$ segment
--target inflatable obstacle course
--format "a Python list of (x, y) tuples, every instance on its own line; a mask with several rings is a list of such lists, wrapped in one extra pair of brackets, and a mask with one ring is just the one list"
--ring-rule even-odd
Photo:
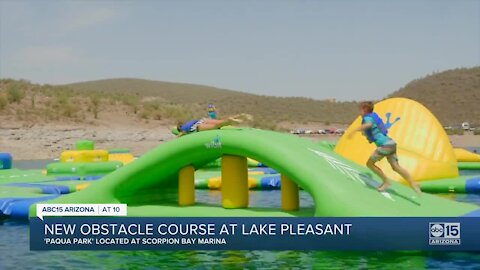
[(112, 172), (126, 164), (130, 163), (135, 159), (128, 149), (112, 149), (111, 151), (103, 150), (94, 150), (94, 141), (84, 140), (76, 141), (76, 150), (71, 150), (62, 152), (60, 158), (60, 162), (47, 165), (47, 174), (49, 175), (80, 176), (82, 179), (101, 176)]
[[(116, 170), (125, 164), (133, 161), (133, 155), (126, 149), (114, 149), (110, 151), (102, 150), (95, 150), (93, 141), (82, 140), (75, 143), (76, 150), (68, 151), (64, 151), (61, 155), (60, 162), (48, 164), (45, 172), (41, 170), (30, 170), (8, 169), (0, 170), (0, 216), (8, 216), (18, 218), (28, 218), (28, 210), (31, 204), (53, 199), (53, 198), (85, 189), (91, 185), (91, 183)], [(7, 162), (11, 165), (11, 154), (0, 156), (0, 158), (4, 157)]]
[[(230, 128), (208, 131), (188, 135), (159, 146), (128, 166), (124, 166), (128, 152), (118, 148), (108, 151), (108, 159), (92, 159), (90, 155), (83, 155), (85, 162), (61, 162), (51, 166), (48, 175), (34, 175), (25, 178), (11, 179), (0, 187), (0, 191), (11, 196), (0, 199), (0, 214), (26, 218), (27, 214), (35, 215), (33, 204), (46, 201), (60, 203), (128, 203), (128, 216), (354, 216), (480, 216), (479, 206), (456, 202), (426, 194), (419, 198), (410, 188), (396, 183), (386, 192), (378, 193), (376, 189), (381, 181), (361, 162), (354, 162), (334, 152), (340, 146), (333, 143), (315, 143), (290, 135), (253, 129)], [(477, 192), (479, 183), (474, 176), (462, 177), (455, 176), (456, 160), (446, 146), (437, 152), (431, 149), (425, 152), (414, 145), (403, 147), (399, 142), (399, 148), (404, 148), (405, 155), (399, 155), (402, 166), (409, 158), (414, 160), (413, 165), (421, 164), (415, 174), (423, 177), (422, 189), (431, 192)], [(414, 104), (401, 99), (390, 105), (392, 111), (384, 114), (391, 131), (403, 120), (412, 116), (400, 114), (401, 110), (414, 110), (418, 121), (432, 119)], [(280, 208), (249, 206), (249, 189), (280, 189), (282, 198)], [(198, 203), (195, 198), (195, 188), (211, 188), (221, 190), (222, 204)], [(311, 195), (315, 203), (314, 207), (302, 207), (299, 200), (299, 189), (303, 189)], [(427, 129), (440, 144), (445, 145), (440, 133), (432, 123)], [(77, 147), (77, 153), (83, 151), (96, 151), (93, 143), (85, 142), (84, 146)], [(422, 130), (416, 138), (403, 141), (410, 143), (426, 134)], [(355, 152), (356, 143), (347, 147), (343, 151)], [(442, 163), (448, 166), (443, 171), (434, 173), (436, 168), (442, 168)], [(213, 170), (197, 170), (206, 167)], [(268, 164), (271, 168), (259, 167)], [(395, 112), (395, 106), (402, 107)], [(454, 167), (449, 165), (454, 159)], [(436, 181), (429, 181), (432, 176)], [(394, 116), (397, 112), (402, 116)]]
[[(452, 201), (432, 195), (426, 194), (419, 198), (411, 189), (395, 182), (387, 192), (380, 193), (376, 189), (380, 183), (379, 179), (366, 168), (357, 164), (318, 144), (291, 135), (253, 129), (231, 129), (206, 131), (188, 135), (161, 145), (141, 157), (134, 162), (107, 175), (100, 181), (93, 182), (90, 188), (56, 198), (50, 203), (128, 203), (128, 216), (449, 216), (480, 215), (479, 206)], [(245, 155), (269, 165), (283, 176), (282, 181), (290, 181), (282, 193), (288, 198), (282, 198), (283, 210), (266, 207), (248, 207), (248, 182), (247, 161)], [(193, 193), (195, 180), (191, 171), (222, 157), (222, 206), (216, 205), (197, 204)], [(300, 204), (297, 211), (289, 209), (295, 209), (297, 194), (300, 187), (311, 195), (315, 203), (314, 209), (303, 209)], [(30, 213), (34, 217), (36, 209), (32, 205)], [(186, 202), (183, 207), (178, 206), (180, 201)]]
[(7, 216), (15, 218), (28, 218), (28, 212), (31, 204), (50, 200), (59, 196), (84, 189), (92, 182), (90, 181), (81, 181), (80, 178), (68, 177), (71, 179), (62, 179), (61, 177), (47, 176), (40, 170), (28, 170), (10, 169), (0, 171), (0, 216)]
[(16, 218), (28, 218), (28, 210), (31, 204), (53, 199), (63, 195), (86, 189), (91, 183), (116, 170), (124, 165), (133, 161), (133, 155), (126, 149), (115, 149), (111, 151), (101, 150), (94, 150), (94, 141), (82, 140), (75, 143), (76, 150), (64, 151), (60, 157), (60, 162), (48, 164), (45, 174), (40, 170), (24, 170), (12, 169), (0, 170), (0, 216), (8, 216)]
[(70, 180), (59, 180), (48, 178), (44, 176), (44, 180), (37, 180), (36, 182), (32, 182), (33, 179), (25, 179), (26, 182), (13, 182), (4, 184), (0, 184), (0, 192), (3, 196), (0, 199), (0, 217), (5, 216), (16, 218), (27, 219), (30, 206), (34, 203), (42, 202), (56, 198), (62, 195), (82, 190), (88, 187), (91, 183), (91, 181)]
[(94, 162), (120, 161), (125, 165), (133, 161), (134, 157), (128, 149), (122, 148), (108, 150), (95, 150), (94, 147), (95, 145), (93, 141), (87, 140), (80, 140), (76, 142), (76, 150), (70, 150), (62, 152), (60, 158), (60, 162), (64, 163), (69, 162), (89, 163)]

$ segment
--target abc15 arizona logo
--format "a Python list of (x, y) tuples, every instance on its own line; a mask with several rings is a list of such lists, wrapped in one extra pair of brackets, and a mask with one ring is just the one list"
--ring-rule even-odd
[(459, 223), (430, 222), (429, 225), (429, 245), (461, 245), (460, 232), (461, 228)]

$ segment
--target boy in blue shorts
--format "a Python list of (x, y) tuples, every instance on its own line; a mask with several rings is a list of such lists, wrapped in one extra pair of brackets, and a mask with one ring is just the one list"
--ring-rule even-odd
[(373, 102), (363, 102), (360, 104), (360, 108), (362, 119), (362, 125), (351, 132), (348, 136), (350, 139), (356, 131), (362, 131), (370, 143), (375, 143), (377, 147), (368, 160), (366, 164), (368, 168), (369, 168), (382, 178), (383, 184), (378, 189), (378, 191), (382, 192), (388, 189), (391, 184), (390, 180), (385, 175), (383, 172), (375, 163), (386, 157), (393, 170), (402, 176), (420, 196), (421, 192), (418, 184), (413, 180), (408, 172), (399, 165), (397, 155), (397, 147), (396, 142), (387, 135), (388, 132), (382, 120), (374, 111), (374, 106)]

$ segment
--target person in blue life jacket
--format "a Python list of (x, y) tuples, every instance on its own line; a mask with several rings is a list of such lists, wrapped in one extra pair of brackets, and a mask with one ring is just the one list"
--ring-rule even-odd
[(403, 168), (399, 164), (397, 156), (397, 145), (395, 141), (388, 136), (388, 131), (383, 121), (374, 111), (374, 106), (373, 102), (362, 102), (360, 105), (360, 111), (362, 118), (362, 125), (356, 128), (350, 133), (347, 136), (350, 140), (355, 132), (362, 131), (370, 143), (374, 143), (377, 147), (368, 160), (366, 164), (368, 168), (369, 168), (382, 178), (383, 184), (378, 189), (378, 191), (382, 192), (390, 188), (391, 182), (384, 173), (375, 163), (386, 157), (393, 170), (402, 176), (420, 196), (421, 192), (419, 185), (414, 181), (409, 173)]
[(224, 119), (210, 119), (208, 118), (196, 119), (185, 122), (179, 122), (176, 126), (172, 128), (172, 133), (178, 137), (189, 134), (197, 132), (216, 129), (220, 129), (222, 127), (226, 126), (240, 123), (246, 120), (252, 120), (252, 116), (248, 114), (240, 114)]
[(215, 106), (212, 104), (208, 104), (207, 110), (208, 112), (209, 117), (212, 119), (217, 119), (217, 112)]

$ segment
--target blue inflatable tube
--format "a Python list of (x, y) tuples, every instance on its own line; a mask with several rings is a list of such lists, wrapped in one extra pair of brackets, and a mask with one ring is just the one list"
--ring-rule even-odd
[(13, 218), (24, 219), (28, 219), (29, 215), (29, 209), (31, 205), (37, 203), (54, 199), (60, 195), (51, 195), (47, 196), (32, 198), (4, 198), (0, 199), (0, 215), (9, 216)]
[(465, 184), (465, 189), (466, 193), (480, 193), (480, 177), (476, 177), (474, 178), (468, 179)]
[(275, 174), (277, 175), (266, 176), (261, 179), (261, 189), (264, 190), (273, 190), (280, 189), (281, 187), (281, 177), (279, 174)]
[(34, 188), (40, 188), (43, 194), (66, 194), (70, 193), (70, 188), (67, 186), (57, 185), (47, 184), (27, 183), (12, 183), (6, 185), (11, 186), (21, 187)]
[(2, 170), (7, 169), (11, 169), (12, 167), (12, 155), (9, 153), (0, 153), (0, 169)]

